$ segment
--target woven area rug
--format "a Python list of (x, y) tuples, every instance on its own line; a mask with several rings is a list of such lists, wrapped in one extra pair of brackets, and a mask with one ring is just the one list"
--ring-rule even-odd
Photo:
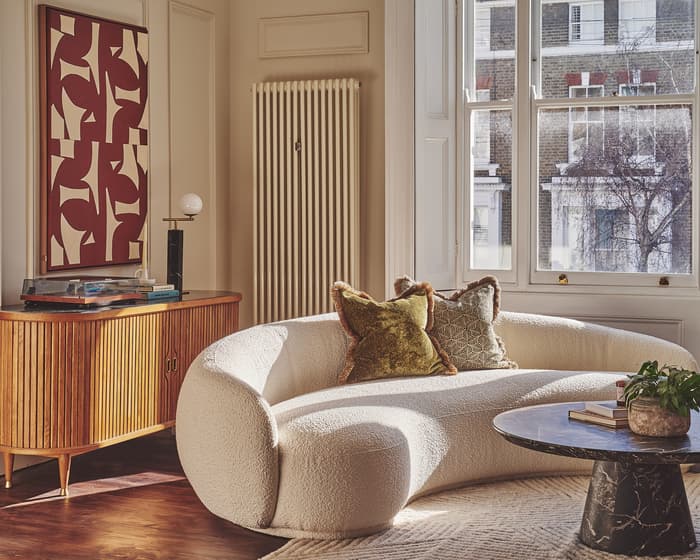
[[(378, 534), (363, 538), (329, 541), (302, 539), (293, 539), (276, 551), (266, 556), (264, 560), (405, 560), (411, 559), (440, 560), (528, 560), (550, 559), (579, 560), (612, 560), (631, 557), (597, 552), (578, 542), (578, 532), (589, 480), (589, 476), (563, 476), (510, 481), (474, 486), (425, 497), (412, 503), (399, 514), (394, 527)], [(700, 536), (700, 474), (686, 474), (684, 478), (698, 543)], [(700, 549), (685, 555), (664, 557), (675, 560), (700, 559)]]

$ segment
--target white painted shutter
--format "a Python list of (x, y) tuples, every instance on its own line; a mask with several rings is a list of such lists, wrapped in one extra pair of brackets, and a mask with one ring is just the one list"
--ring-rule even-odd
[(455, 3), (451, 0), (416, 0), (415, 89), (415, 142), (416, 190), (415, 221), (416, 279), (430, 281), (435, 289), (455, 288), (456, 282), (456, 52), (456, 32)]

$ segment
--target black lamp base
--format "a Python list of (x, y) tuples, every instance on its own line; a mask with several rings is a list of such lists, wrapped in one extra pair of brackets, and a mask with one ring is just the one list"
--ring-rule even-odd
[(168, 229), (167, 254), (167, 282), (174, 285), (174, 289), (182, 293), (183, 279), (183, 256), (184, 234), (183, 230), (177, 229)]

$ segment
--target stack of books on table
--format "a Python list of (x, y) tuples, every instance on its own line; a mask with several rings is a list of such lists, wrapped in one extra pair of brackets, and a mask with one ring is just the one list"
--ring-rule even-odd
[(180, 293), (173, 284), (143, 283), (136, 279), (131, 279), (120, 284), (122, 287), (139, 293), (144, 300), (158, 300), (179, 297)]
[(178, 297), (181, 293), (177, 290), (176, 290), (173, 284), (155, 284), (151, 285), (143, 285), (138, 287), (138, 291), (142, 294), (142, 298), (146, 300), (157, 300)]
[(614, 401), (589, 401), (584, 403), (584, 409), (569, 410), (569, 418), (575, 420), (601, 425), (614, 428), (628, 428), (627, 408), (619, 405)]

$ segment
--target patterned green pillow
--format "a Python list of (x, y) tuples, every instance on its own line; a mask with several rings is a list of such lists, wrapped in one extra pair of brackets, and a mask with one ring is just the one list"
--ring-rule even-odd
[[(434, 327), (431, 333), (459, 371), (482, 369), (499, 369), (514, 368), (518, 365), (508, 359), (504, 345), (500, 337), (495, 334), (493, 323), (498, 315), (500, 298), (500, 287), (497, 279), (491, 275), (469, 284), (466, 288), (456, 292), (447, 298), (435, 292), (434, 315)], [(401, 294), (418, 284), (410, 278), (406, 276), (395, 280), (394, 287), (397, 294)]]
[(335, 282), (332, 291), (333, 299), (342, 325), (352, 340), (346, 358), (346, 365), (339, 377), (339, 383), (354, 382), (390, 377), (419, 376), (443, 373), (453, 374), (457, 371), (429, 333), (432, 326), (433, 302), (432, 289), (428, 283), (415, 284), (395, 299), (379, 303), (365, 293), (356, 291), (343, 282)]

